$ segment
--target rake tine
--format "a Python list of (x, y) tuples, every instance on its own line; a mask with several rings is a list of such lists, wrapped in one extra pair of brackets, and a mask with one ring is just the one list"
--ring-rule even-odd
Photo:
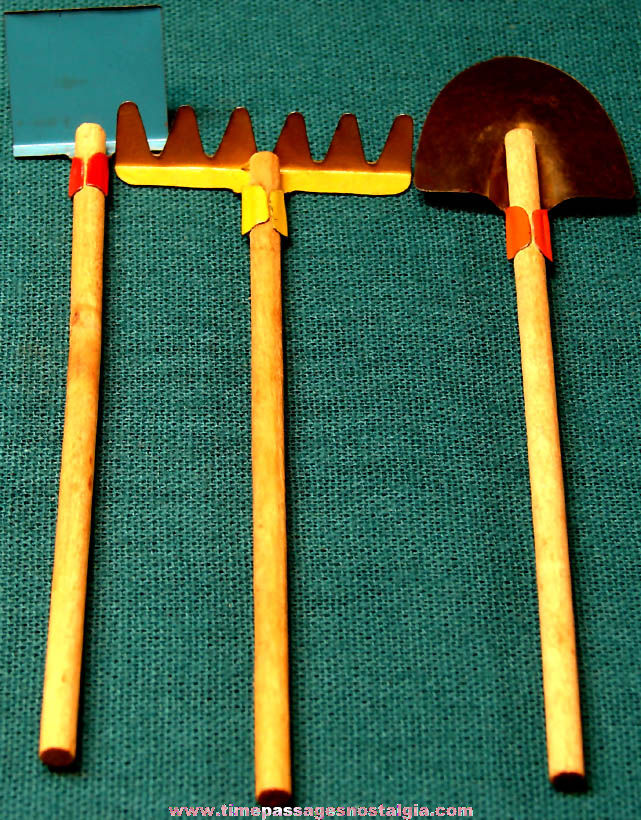
[(359, 128), (356, 116), (352, 114), (344, 114), (340, 119), (327, 153), (322, 165), (323, 169), (352, 170), (357, 170), (370, 167), (366, 161), (363, 150)]
[(247, 166), (250, 158), (257, 150), (256, 144), (249, 112), (244, 107), (238, 107), (232, 113), (220, 144), (215, 154), (211, 159), (213, 165), (234, 167)]
[(399, 115), (394, 121), (378, 161), (374, 164), (373, 169), (378, 172), (405, 171), (407, 166), (407, 155), (411, 156), (413, 141), (413, 119), (407, 115)]
[(118, 154), (118, 160), (124, 164), (148, 164), (153, 161), (154, 155), (149, 149), (145, 129), (137, 105), (133, 102), (125, 102), (118, 109), (116, 141)]
[(288, 115), (277, 142), (274, 152), (279, 158), (281, 166), (293, 167), (310, 167), (315, 164), (311, 155), (305, 121), (304, 116), (299, 112), (293, 112)]
[(164, 148), (160, 156), (165, 161), (178, 165), (190, 165), (207, 159), (203, 149), (194, 109), (190, 106), (181, 106), (177, 111)]

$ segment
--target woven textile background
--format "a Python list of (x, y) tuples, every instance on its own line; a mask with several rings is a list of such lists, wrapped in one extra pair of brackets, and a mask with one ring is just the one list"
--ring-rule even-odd
[[(288, 198), (290, 237), (283, 255), (293, 759), (296, 805), (471, 805), (479, 818), (638, 817), (641, 794), (640, 576), (641, 465), (639, 381), (641, 374), (641, 226), (637, 211), (600, 217), (567, 214), (552, 221), (555, 262), (549, 279), (567, 496), (589, 791), (578, 796), (555, 793), (547, 782), (535, 579), (514, 289), (500, 216), (435, 207), (415, 188), (398, 197), (377, 198), (298, 194)], [(128, 187), (115, 179), (109, 202), (105, 263), (103, 365), (78, 764), (69, 774), (52, 773), (37, 760), (37, 746), (66, 376), (71, 207), (66, 195), (68, 160), (13, 160), (4, 50), (0, 168), (0, 816), (166, 818), (168, 806), (253, 805), (253, 784), (249, 298), (248, 246), (240, 234), (240, 200), (230, 192)], [(164, 21), (168, 106), (195, 105), (207, 150), (216, 146), (234, 105), (249, 107), (260, 147), (272, 147), (289, 110), (304, 111), (315, 156), (322, 156), (341, 112), (358, 114), (368, 157), (375, 158), (396, 113), (413, 114), (417, 136), (431, 101), (448, 80), (471, 63), (504, 53), (544, 59), (572, 73), (600, 99), (619, 130), (637, 179), (641, 168), (641, 9), (638, 0), (364, 2), (165, 0)], [(47, 7), (15, 0), (8, 9)]]

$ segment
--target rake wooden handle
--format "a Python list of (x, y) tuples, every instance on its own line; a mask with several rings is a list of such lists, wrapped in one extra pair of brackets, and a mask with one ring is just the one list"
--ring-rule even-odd
[[(288, 660), (287, 592), (287, 561), (284, 450), (282, 319), (280, 254), (280, 236), (269, 220), (252, 228), (250, 233), (252, 436), (254, 617), (255, 784), (257, 801), (264, 805), (281, 805), (291, 797)], [(278, 156), (269, 152), (258, 152), (250, 160), (250, 184), (262, 186), (268, 194), (281, 188)]]
[[(61, 766), (70, 764), (75, 758), (87, 572), (90, 536), (95, 447), (98, 408), (101, 344), (102, 274), (105, 196), (98, 188), (87, 186), (76, 192), (73, 201), (73, 226), (70, 307), (70, 327), (65, 418), (62, 449), (57, 522), (40, 732), (40, 759), (48, 765)], [(85, 123), (76, 130), (75, 155), (87, 162), (90, 156), (99, 152), (105, 153), (105, 133), (99, 125)]]
[[(514, 257), (514, 265), (521, 352), (538, 594), (549, 777), (552, 782), (561, 786), (585, 777), (573, 609), (561, 456), (547, 287), (545, 258), (533, 242)], [(532, 211), (540, 208), (538, 175), (535, 144), (532, 132), (525, 128), (517, 128), (506, 134), (505, 143), (510, 205), (525, 208), (531, 220)]]

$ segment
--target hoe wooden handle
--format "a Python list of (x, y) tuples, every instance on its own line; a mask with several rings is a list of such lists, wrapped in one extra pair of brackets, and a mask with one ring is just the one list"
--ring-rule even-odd
[[(514, 262), (528, 449), (539, 609), (549, 777), (558, 786), (571, 784), (584, 777), (584, 767), (579, 693), (562, 468), (545, 263), (543, 255), (533, 243), (517, 253)], [(522, 206), (529, 214), (540, 208), (536, 151), (532, 131), (517, 127), (506, 135), (505, 142), (510, 205)]]
[[(75, 759), (87, 571), (89, 549), (101, 348), (102, 275), (105, 196), (98, 188), (85, 186), (73, 198), (73, 234), (72, 245), (69, 348), (65, 418), (62, 449), (58, 510), (40, 734), (40, 758), (48, 765), (61, 766), (70, 764)], [(76, 130), (75, 155), (86, 162), (94, 153), (105, 152), (105, 133), (99, 125), (85, 123)]]
[[(252, 434), (254, 616), (255, 783), (257, 802), (267, 805), (282, 805), (291, 795), (288, 660), (286, 515), (285, 504), (282, 327), (280, 237), (270, 221), (252, 227), (250, 234)], [(262, 186), (268, 193), (281, 188), (278, 157), (270, 152), (259, 152), (250, 159), (250, 184)]]

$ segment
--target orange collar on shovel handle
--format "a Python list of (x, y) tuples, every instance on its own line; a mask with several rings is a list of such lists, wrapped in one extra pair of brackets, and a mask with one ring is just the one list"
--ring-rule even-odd
[(552, 258), (547, 211), (568, 198), (630, 199), (634, 194), (630, 170), (617, 132), (597, 100), (571, 76), (545, 63), (518, 57), (500, 57), (475, 65), (455, 77), (439, 94), (427, 116), (419, 142), (414, 179), (417, 188), (429, 192), (477, 193), (488, 198), (506, 214), (507, 257), (513, 258), (520, 340), (538, 594), (549, 778), (558, 787), (573, 788), (584, 782), (585, 774), (565, 506), (546, 275), (545, 257)]
[(531, 220), (526, 210), (520, 206), (513, 205), (505, 208), (506, 250), (508, 259), (512, 260), (519, 251), (529, 246), (533, 240), (538, 248), (548, 260), (553, 261), (548, 211), (544, 209), (537, 209), (531, 212)]
[(280, 236), (288, 234), (283, 195), (295, 191), (381, 195), (400, 193), (410, 185), (413, 124), (409, 116), (397, 117), (378, 161), (366, 162), (355, 116), (347, 114), (341, 118), (324, 161), (316, 162), (311, 157), (304, 120), (299, 112), (289, 115), (273, 152), (257, 152), (248, 111), (241, 108), (234, 110), (218, 150), (211, 156), (204, 154), (193, 109), (180, 108), (163, 152), (159, 155), (150, 153), (139, 113), (134, 103), (125, 103), (119, 110), (116, 146), (116, 172), (126, 183), (205, 188), (225, 188), (242, 193), (242, 231), (250, 236), (253, 530), (255, 783), (257, 801), (265, 805), (281, 805), (291, 798), (291, 781), (288, 678), (287, 570), (285, 500), (282, 328)]

